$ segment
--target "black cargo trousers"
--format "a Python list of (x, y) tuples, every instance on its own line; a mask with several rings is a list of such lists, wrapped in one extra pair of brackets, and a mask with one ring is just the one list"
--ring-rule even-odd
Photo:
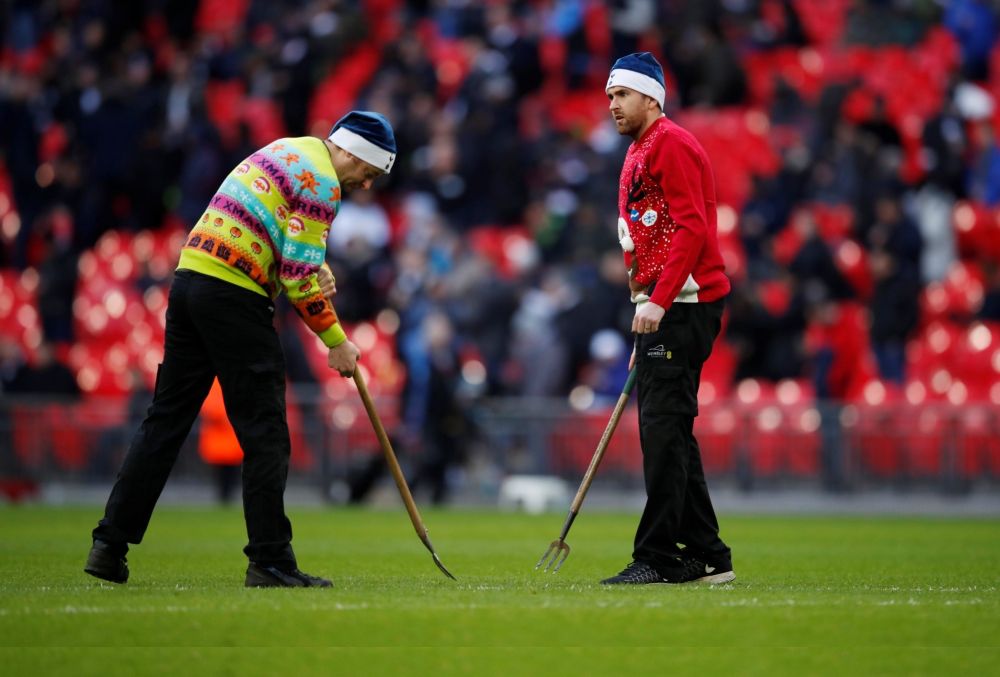
[(639, 424), (647, 501), (635, 535), (633, 559), (651, 564), (663, 575), (679, 567), (680, 544), (686, 547), (684, 552), (718, 568), (731, 568), (731, 551), (719, 537), (719, 528), (704, 475), (699, 447), (693, 432), (694, 417), (698, 414), (697, 396), (702, 368), (721, 329), (724, 299), (709, 303), (672, 303), (655, 333), (636, 335), (636, 353)]
[(288, 567), (297, 566), (291, 546), (292, 529), (284, 511), (283, 496), (288, 474), (290, 444), (285, 405), (285, 369), (283, 353), (273, 324), (274, 304), (269, 298), (218, 279), (188, 270), (178, 270), (171, 287), (166, 318), (164, 359), (158, 370), (153, 401), (131, 443), (101, 519), (92, 536), (125, 553), (129, 543), (140, 544), (162, 489), (216, 376), (221, 384), (226, 410), (244, 454), (242, 471), (244, 512), (249, 542), (244, 551), (251, 561)]

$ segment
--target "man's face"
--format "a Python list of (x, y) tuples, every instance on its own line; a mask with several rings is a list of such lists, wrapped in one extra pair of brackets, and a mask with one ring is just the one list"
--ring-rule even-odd
[(345, 193), (349, 193), (354, 190), (366, 190), (370, 189), (374, 180), (383, 174), (383, 171), (352, 155), (348, 171), (342, 173), (339, 178), (341, 188)]
[(646, 121), (652, 100), (647, 96), (629, 88), (621, 86), (612, 86), (606, 91), (609, 99), (609, 110), (614, 120), (619, 134), (635, 137)]

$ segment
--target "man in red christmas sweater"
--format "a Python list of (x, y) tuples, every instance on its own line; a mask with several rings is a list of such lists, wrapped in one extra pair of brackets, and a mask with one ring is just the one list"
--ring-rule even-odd
[(632, 360), (637, 368), (639, 422), (647, 502), (634, 539), (633, 561), (619, 574), (601, 582), (607, 584), (681, 583), (696, 581), (721, 584), (735, 579), (730, 548), (719, 538), (719, 528), (704, 476), (699, 449), (693, 431), (701, 369), (720, 330), (725, 297), (730, 289), (717, 241), (715, 183), (707, 155), (694, 136), (664, 116), (664, 81), (661, 66), (651, 54), (644, 52), (621, 57), (613, 66), (606, 89), (618, 133), (632, 137), (620, 177), (618, 227), (636, 310), (632, 328), (636, 336)]

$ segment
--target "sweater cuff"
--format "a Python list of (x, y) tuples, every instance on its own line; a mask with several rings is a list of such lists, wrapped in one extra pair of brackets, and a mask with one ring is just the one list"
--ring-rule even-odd
[(668, 298), (667, 284), (658, 284), (650, 296), (650, 301), (655, 304), (664, 308), (668, 308), (671, 304), (673, 299)]
[(347, 336), (339, 321), (334, 324), (317, 335), (328, 348), (333, 348), (343, 343), (347, 340)]

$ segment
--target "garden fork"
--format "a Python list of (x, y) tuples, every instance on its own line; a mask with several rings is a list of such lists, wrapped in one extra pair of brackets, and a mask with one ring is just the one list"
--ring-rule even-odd
[(580, 509), (613, 434), (616, 428), (627, 403), (635, 382), (636, 372), (634, 366), (630, 371), (624, 387), (579, 488), (572, 503), (559, 537), (551, 543), (544, 554), (535, 566), (536, 571), (545, 564), (543, 571), (558, 572), (570, 553), (570, 547), (565, 541), (569, 531)]

